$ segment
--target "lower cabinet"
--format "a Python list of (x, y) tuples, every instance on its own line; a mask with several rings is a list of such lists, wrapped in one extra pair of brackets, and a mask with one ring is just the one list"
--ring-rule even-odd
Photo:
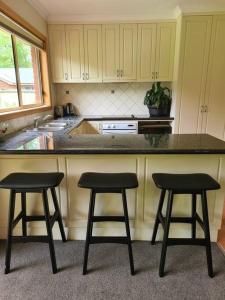
[[(225, 191), (225, 155), (202, 155), (91, 155), (36, 155), (32, 156), (26, 155), (4, 155), (0, 156), (0, 177), (1, 179), (10, 173), (15, 172), (63, 172), (65, 176), (57, 192), (66, 231), (69, 239), (85, 239), (90, 190), (78, 188), (77, 183), (82, 173), (90, 171), (95, 172), (133, 172), (137, 174), (139, 185), (137, 189), (127, 191), (127, 197), (132, 237), (133, 239), (142, 240), (150, 240), (159, 199), (160, 191), (154, 184), (152, 178), (152, 173), (157, 172), (166, 172), (179, 173), (188, 172), (192, 173), (201, 171), (209, 174), (218, 180), (221, 185), (221, 190), (208, 193), (208, 198), (209, 214), (212, 240), (216, 242), (218, 231), (221, 226), (222, 215)], [(99, 194), (97, 197), (95, 215), (119, 215), (122, 213), (122, 202), (119, 194)], [(0, 238), (6, 238), (9, 197), (9, 191), (5, 190), (0, 190), (1, 207), (0, 214)], [(119, 235), (125, 233), (124, 224), (110, 223), (97, 223), (94, 227), (94, 234), (105, 235)], [(191, 203), (187, 195), (175, 196), (173, 214), (176, 215), (191, 215)], [(28, 198), (27, 205), (29, 214), (43, 214), (42, 200), (39, 194), (28, 194)], [(171, 236), (179, 235), (185, 237), (190, 236), (190, 226), (183, 224), (171, 224)], [(46, 234), (46, 228), (44, 223), (36, 222), (29, 223), (28, 232), (31, 234)], [(55, 225), (53, 231), (56, 239), (60, 238), (59, 227)], [(16, 212), (20, 212), (21, 203), (18, 194), (16, 204)], [(15, 230), (15, 234), (21, 234), (21, 227), (19, 222)], [(160, 228), (158, 238), (162, 240), (162, 232)], [(201, 215), (201, 206), (198, 202), (198, 211)], [(53, 211), (53, 206), (50, 200), (50, 210)], [(51, 201), (51, 194), (49, 198)]]

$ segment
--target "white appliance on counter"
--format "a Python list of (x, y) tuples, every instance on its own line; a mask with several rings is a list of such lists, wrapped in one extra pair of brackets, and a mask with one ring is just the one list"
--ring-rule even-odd
[(107, 121), (108, 122), (103, 122), (102, 125), (101, 133), (104, 134), (137, 134), (138, 132), (138, 122), (136, 121), (115, 121), (111, 122)]

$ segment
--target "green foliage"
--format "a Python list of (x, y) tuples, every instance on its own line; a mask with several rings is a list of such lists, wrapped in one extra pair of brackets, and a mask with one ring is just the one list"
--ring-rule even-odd
[[(14, 67), (14, 63), (12, 46), (11, 35), (1, 30), (0, 31), (0, 68), (12, 68)], [(16, 48), (19, 66), (19, 67), (24, 68), (28, 68), (32, 67), (31, 58), (31, 50), (30, 46), (26, 44), (22, 41), (17, 39), (16, 42)]]
[(171, 92), (169, 88), (165, 87), (161, 87), (161, 82), (158, 82), (153, 84), (151, 89), (149, 91), (148, 90), (144, 99), (144, 105), (146, 105), (149, 107), (154, 107), (158, 108), (160, 107), (164, 107), (170, 104), (172, 100), (171, 96)]

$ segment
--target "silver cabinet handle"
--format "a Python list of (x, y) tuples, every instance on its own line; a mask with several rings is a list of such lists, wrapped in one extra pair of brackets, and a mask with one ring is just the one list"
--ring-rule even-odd
[(117, 77), (120, 77), (120, 70), (117, 70)]
[(208, 110), (208, 106), (206, 104), (204, 107), (204, 112), (206, 112), (207, 114)]
[(123, 77), (123, 70), (121, 70), (120, 73), (120, 77)]
[(89, 80), (89, 73), (86, 73), (86, 80)]
[(65, 80), (68, 80), (68, 73), (65, 73)]
[(155, 72), (152, 72), (152, 79), (155, 79)]
[(85, 73), (82, 73), (82, 77), (84, 81), (85, 79)]
[(158, 72), (156, 72), (155, 75), (156, 79), (158, 79)]

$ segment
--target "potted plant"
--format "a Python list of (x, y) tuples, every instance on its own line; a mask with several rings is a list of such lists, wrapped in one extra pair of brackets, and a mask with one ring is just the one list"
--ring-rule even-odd
[(161, 82), (156, 82), (158, 83), (153, 83), (152, 88), (148, 90), (144, 99), (144, 105), (148, 105), (147, 106), (149, 110), (150, 116), (156, 117), (163, 116), (169, 116), (170, 114), (171, 104), (172, 100), (171, 95), (171, 91), (169, 88), (161, 86)]

